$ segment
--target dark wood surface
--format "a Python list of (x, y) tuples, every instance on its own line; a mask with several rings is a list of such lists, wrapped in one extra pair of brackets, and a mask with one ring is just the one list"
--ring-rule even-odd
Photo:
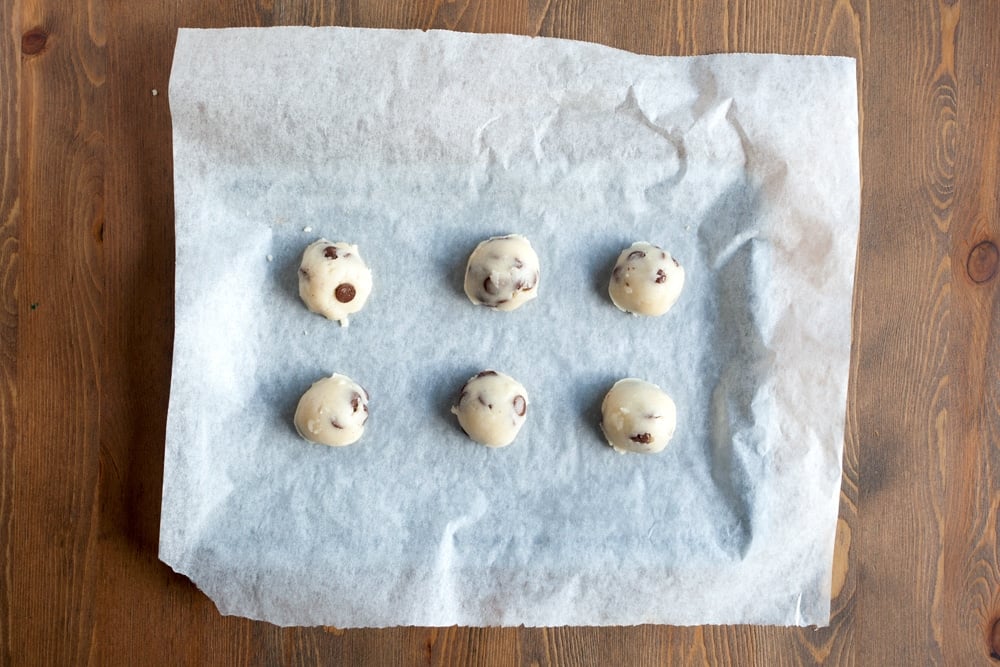
[[(1000, 275), (1000, 4), (994, 1), (724, 0), (512, 0), (499, 2), (246, 0), (5, 0), (0, 5), (0, 131), (3, 149), (0, 194), (0, 665), (163, 664), (734, 664), (991, 665), (991, 640), (1000, 652), (1000, 537)], [(842, 498), (831, 627), (803, 629), (742, 626), (519, 629), (403, 628), (378, 630), (288, 629), (219, 615), (210, 600), (156, 559), (173, 320), (173, 232), (171, 134), (166, 91), (177, 27), (340, 25), (521, 33), (588, 40), (645, 53), (673, 55), (744, 51), (856, 56), (862, 103), (863, 204), (853, 320), (853, 346)]]

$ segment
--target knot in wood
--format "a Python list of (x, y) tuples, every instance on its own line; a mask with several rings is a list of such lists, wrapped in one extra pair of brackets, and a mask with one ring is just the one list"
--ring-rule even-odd
[(986, 240), (981, 242), (971, 249), (967, 262), (967, 271), (969, 276), (975, 283), (982, 284), (993, 278), (997, 273), (1000, 262), (1000, 252), (994, 242)]
[(21, 45), (21, 50), (24, 55), (37, 55), (44, 49), (46, 44), (48, 35), (42, 28), (34, 28), (22, 34)]

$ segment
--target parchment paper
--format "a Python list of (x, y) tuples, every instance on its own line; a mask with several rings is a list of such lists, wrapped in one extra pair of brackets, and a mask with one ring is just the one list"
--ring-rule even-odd
[[(176, 217), (176, 333), (165, 461), (160, 557), (207, 592), (222, 611), (287, 625), (556, 625), (756, 623), (800, 625), (827, 624), (848, 376), (852, 289), (859, 217), (859, 176), (855, 63), (847, 58), (734, 55), (676, 58), (640, 56), (597, 45), (543, 38), (392, 30), (274, 28), (179, 31), (171, 79)], [(308, 312), (298, 299), (296, 271), (304, 245), (320, 237), (358, 243), (375, 276), (369, 304), (344, 328)], [(678, 404), (679, 431), (667, 450), (656, 456), (619, 455), (605, 444), (598, 428), (600, 400), (615, 379), (637, 376), (662, 386)], [(471, 306), (461, 289), (468, 252), (484, 237), (510, 232), (528, 235), (542, 261), (540, 297), (513, 314)], [(494, 451), (468, 441), (448, 410), (463, 381), (485, 367), (518, 377), (531, 394), (528, 422), (512, 447)], [(619, 250), (637, 239), (662, 244), (684, 264), (688, 281), (676, 307), (660, 319), (619, 313), (606, 296), (608, 275)], [(292, 429), (293, 407), (310, 382), (334, 372), (347, 373), (371, 391), (371, 419), (360, 443), (338, 449), (306, 443)]]

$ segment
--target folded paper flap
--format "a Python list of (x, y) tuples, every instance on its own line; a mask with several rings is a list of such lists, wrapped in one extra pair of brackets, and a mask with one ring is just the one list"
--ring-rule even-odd
[[(338, 626), (695, 623), (826, 624), (833, 539), (838, 503), (859, 200), (856, 94), (852, 59), (750, 55), (662, 58), (556, 39), (395, 30), (276, 28), (179, 31), (170, 87), (174, 132), (177, 262), (175, 355), (165, 465), (160, 557), (205, 589), (222, 611), (280, 623)], [(304, 246), (320, 237), (359, 244), (376, 283), (367, 306), (344, 328), (308, 312), (298, 298), (296, 270)], [(510, 314), (472, 306), (461, 290), (465, 261), (478, 240), (513, 231), (528, 236), (542, 263), (539, 298)], [(598, 426), (602, 394), (625, 375), (662, 385), (678, 405), (678, 432), (666, 450), (656, 456), (618, 455), (605, 445)], [(469, 376), (487, 367), (521, 380), (531, 396), (527, 424), (509, 448), (492, 451), (468, 441), (448, 411), (456, 391)], [(619, 312), (607, 297), (607, 280), (617, 252), (637, 239), (662, 244), (683, 263), (688, 277), (678, 304), (663, 318), (639, 318)], [(359, 444), (337, 449), (304, 443), (291, 426), (295, 403), (311, 382), (334, 371), (349, 375), (371, 391), (371, 418)]]

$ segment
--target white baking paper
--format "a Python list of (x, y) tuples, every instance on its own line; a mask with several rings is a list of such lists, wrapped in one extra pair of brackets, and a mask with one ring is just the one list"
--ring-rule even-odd
[[(520, 36), (332, 28), (180, 30), (171, 77), (176, 221), (176, 332), (165, 460), (160, 557), (207, 592), (222, 611), (285, 625), (562, 625), (750, 623), (800, 625), (827, 624), (848, 376), (852, 289), (859, 218), (859, 173), (855, 63), (849, 58), (733, 55), (675, 58), (637, 55), (593, 44)], [(307, 311), (298, 298), (296, 272), (303, 247), (320, 237), (357, 243), (372, 269), (376, 286), (367, 306), (344, 328)], [(465, 260), (480, 239), (513, 231), (530, 237), (543, 266), (539, 297), (512, 314), (472, 306), (461, 290)], [(679, 423), (676, 437), (660, 455), (620, 455), (606, 445), (598, 428), (600, 399), (614, 381), (631, 375), (657, 383), (676, 399)], [(468, 441), (448, 410), (463, 381), (484, 367), (505, 371), (525, 384), (531, 400), (527, 423), (512, 447), (491, 450)], [(662, 318), (641, 318), (619, 312), (607, 298), (607, 279), (619, 250), (638, 239), (662, 245), (682, 261), (688, 278), (678, 305)], [(371, 421), (360, 443), (333, 449), (300, 440), (291, 423), (296, 401), (312, 381), (335, 372), (346, 373), (371, 391)]]

